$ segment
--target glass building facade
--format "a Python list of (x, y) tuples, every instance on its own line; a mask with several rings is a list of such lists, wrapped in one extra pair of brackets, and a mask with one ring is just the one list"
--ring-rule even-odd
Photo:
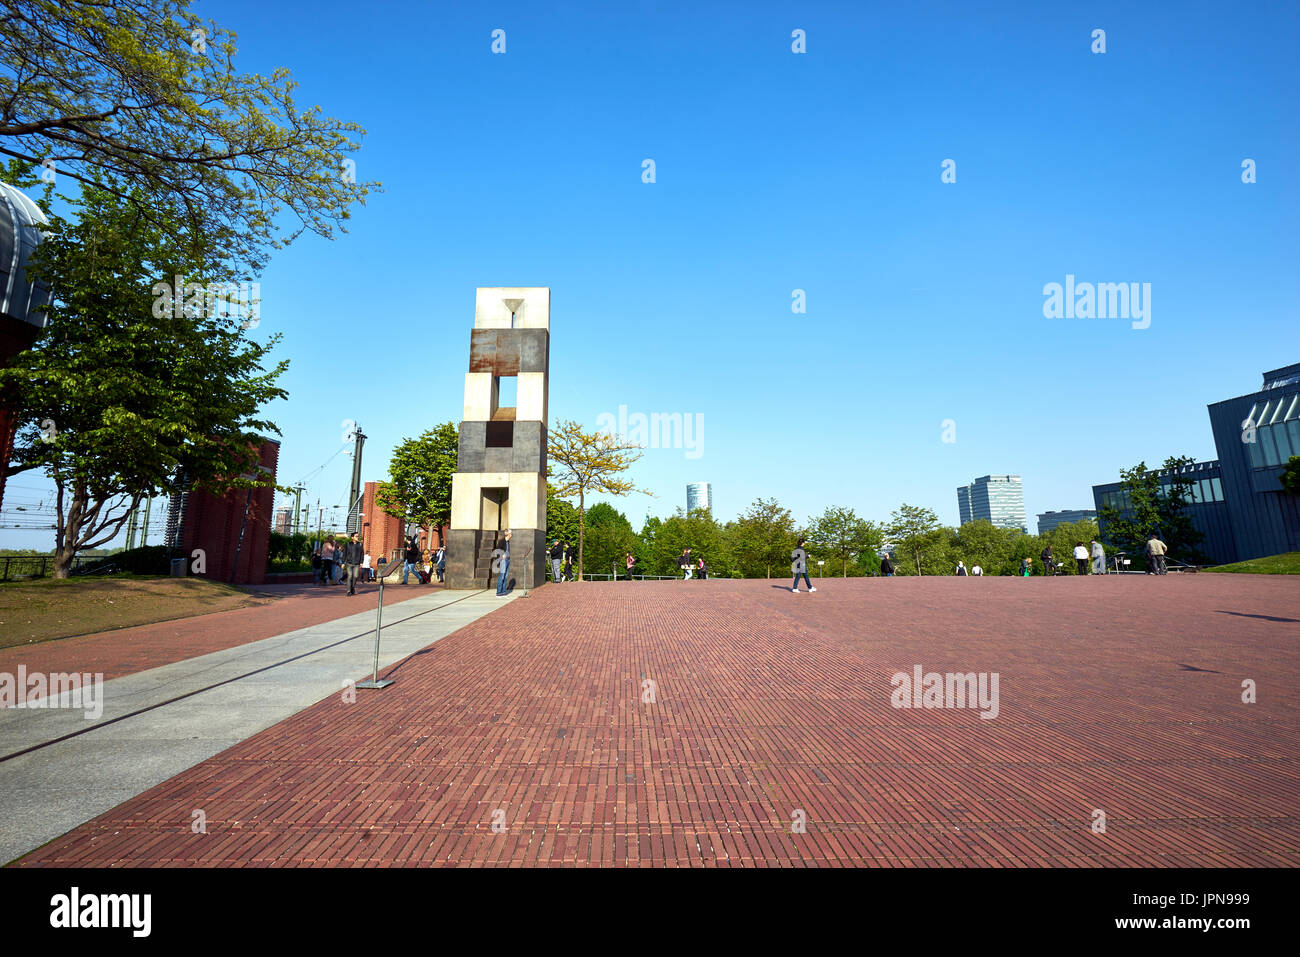
[(712, 495), (711, 484), (707, 482), (688, 484), (686, 488), (687, 504), (687, 513), (699, 509), (705, 509), (712, 513)]
[(1018, 528), (1028, 534), (1027, 517), (1024, 503), (1022, 482), (1020, 475), (990, 475), (975, 479), (972, 483), (957, 489), (960, 524), (979, 519), (989, 520), (995, 527), (1008, 528)]
[(1096, 520), (1098, 513), (1094, 510), (1060, 510), (1037, 514), (1037, 526), (1038, 534), (1045, 534), (1060, 525), (1087, 520)]

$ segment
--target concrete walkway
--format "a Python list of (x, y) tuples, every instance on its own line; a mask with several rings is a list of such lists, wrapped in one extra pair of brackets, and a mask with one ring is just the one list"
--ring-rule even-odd
[[(0, 708), (0, 863), (11, 861), (133, 797), (343, 689), (346, 681), (368, 679), (374, 659), (374, 611), (368, 611), (104, 682), (102, 714), (92, 720), (65, 695), (58, 708)], [(438, 592), (385, 608), (379, 661), (381, 671), (518, 597), (499, 598), (492, 592)], [(357, 697), (390, 693), (386, 690), (353, 690)]]

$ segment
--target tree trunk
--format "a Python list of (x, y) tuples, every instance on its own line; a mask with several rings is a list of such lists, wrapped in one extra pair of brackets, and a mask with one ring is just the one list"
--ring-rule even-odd
[(583, 581), (583, 566), (584, 544), (585, 526), (584, 522), (585, 508), (585, 498), (583, 493), (580, 489), (579, 494), (580, 498), (579, 515), (579, 541), (578, 572), (577, 581)]

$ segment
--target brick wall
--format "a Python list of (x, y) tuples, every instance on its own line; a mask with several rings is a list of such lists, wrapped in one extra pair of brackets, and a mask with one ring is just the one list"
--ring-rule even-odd
[[(236, 584), (264, 584), (274, 501), (274, 488), (257, 488), (250, 495), (247, 490), (237, 489), (221, 497), (202, 491), (194, 491), (188, 494), (181, 540), (182, 550), (191, 574), (223, 582), (230, 582), (237, 547), (239, 551), (238, 567), (234, 580)], [(259, 449), (259, 464), (269, 471), (263, 477), (274, 482), (278, 461), (279, 443), (268, 438)], [(193, 572), (195, 549), (203, 549), (206, 567), (202, 576)], [(240, 531), (247, 505), (248, 514), (241, 548)]]

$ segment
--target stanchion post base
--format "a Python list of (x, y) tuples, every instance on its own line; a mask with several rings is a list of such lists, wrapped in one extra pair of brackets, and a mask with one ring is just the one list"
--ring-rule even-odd
[(360, 689), (381, 689), (395, 683), (393, 679), (368, 680), (356, 683), (355, 688)]

